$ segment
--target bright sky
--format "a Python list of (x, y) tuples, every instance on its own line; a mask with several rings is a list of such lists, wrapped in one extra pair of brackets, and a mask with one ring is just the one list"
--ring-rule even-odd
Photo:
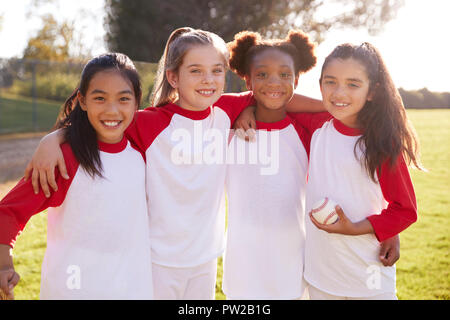
[[(450, 92), (450, 82), (447, 75), (450, 71), (450, 42), (447, 35), (450, 30), (450, 20), (448, 16), (450, 9), (450, 0), (405, 0), (405, 6), (399, 9), (396, 19), (386, 24), (383, 32), (374, 37), (369, 36), (364, 30), (332, 30), (327, 34), (326, 39), (318, 48), (318, 64), (314, 69), (300, 78), (298, 91), (310, 96), (320, 97), (318, 82), (321, 66), (325, 57), (329, 54), (336, 45), (346, 42), (359, 43), (366, 41), (373, 43), (380, 51), (397, 87), (402, 87), (408, 90), (420, 89), (426, 86), (430, 91)], [(0, 0), (0, 15), (3, 15), (2, 29), (0, 33), (0, 57), (21, 56), (28, 40), (40, 26), (38, 18), (26, 18), (26, 12), (31, 0), (12, 1), (8, 0)], [(76, 18), (79, 23), (79, 28), (84, 30), (86, 37), (85, 43), (91, 46), (93, 55), (107, 50), (103, 40), (104, 30), (103, 23), (105, 15), (103, 9), (104, 0), (87, 0), (67, 1), (59, 0), (58, 15), (72, 19)], [(81, 14), (80, 9), (89, 10)]]

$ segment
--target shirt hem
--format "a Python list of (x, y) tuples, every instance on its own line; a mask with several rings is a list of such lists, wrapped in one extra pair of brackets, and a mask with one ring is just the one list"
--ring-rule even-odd
[(230, 295), (228, 289), (226, 289), (222, 284), (222, 290), (225, 296), (233, 300), (291, 300), (298, 299), (303, 297), (307, 288), (307, 284), (302, 281), (304, 283), (299, 290), (298, 294), (289, 295), (281, 297), (272, 297), (264, 296), (266, 297), (258, 296), (250, 296), (250, 295), (246, 297), (235, 295)]
[(154, 253), (152, 253), (152, 263), (162, 266), (166, 267), (177, 268), (190, 268), (198, 266), (204, 264), (217, 258), (221, 256), (222, 256), (223, 253), (225, 249), (223, 248), (218, 252), (212, 255), (208, 256), (208, 258), (200, 259), (197, 262), (193, 263), (189, 263), (189, 264), (165, 262), (164, 260), (160, 260), (154, 259)]
[(293, 300), (297, 299), (302, 298), (304, 293), (296, 295), (283, 297), (261, 297), (251, 296), (247, 297), (235, 296), (227, 294), (222, 287), (222, 290), (225, 296), (230, 299), (233, 300)]
[(373, 290), (376, 291), (371, 294), (359, 294), (349, 293), (351, 294), (346, 293), (331, 291), (327, 289), (324, 289), (322, 286), (318, 285), (312, 281), (306, 276), (304, 276), (305, 281), (306, 281), (309, 286), (312, 286), (328, 294), (343, 297), (355, 298), (366, 297), (370, 297), (375, 296), (386, 293), (392, 293), (396, 294), (396, 289), (393, 290), (395, 291), (387, 290)]

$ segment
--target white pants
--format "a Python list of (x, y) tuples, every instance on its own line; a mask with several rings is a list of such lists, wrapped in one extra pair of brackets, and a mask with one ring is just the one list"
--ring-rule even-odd
[(325, 292), (317, 288), (310, 285), (308, 288), (309, 294), (311, 300), (397, 300), (396, 294), (394, 293), (383, 293), (378, 295), (367, 297), (350, 297), (336, 296)]
[(217, 259), (198, 266), (186, 268), (181, 268), (169, 267), (156, 264), (153, 264), (152, 271), (153, 275), (154, 297), (157, 300), (215, 300), (215, 289), (217, 270)]

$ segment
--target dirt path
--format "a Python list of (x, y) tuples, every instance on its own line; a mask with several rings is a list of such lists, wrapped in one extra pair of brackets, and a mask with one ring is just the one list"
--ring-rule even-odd
[(45, 133), (31, 133), (29, 134), (17, 134), (4, 136), (0, 136), (0, 184), (10, 181), (16, 181), (22, 177), (25, 168), (40, 140)]

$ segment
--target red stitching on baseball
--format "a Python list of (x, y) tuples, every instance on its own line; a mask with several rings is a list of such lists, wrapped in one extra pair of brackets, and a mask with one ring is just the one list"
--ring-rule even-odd
[(324, 199), (324, 203), (322, 205), (315, 209), (312, 209), (311, 212), (313, 214), (320, 211), (321, 210), (326, 206), (328, 202), (328, 198), (327, 197)]
[(333, 210), (326, 218), (323, 223), (323, 224), (327, 224), (328, 220), (333, 216), (336, 214), (337, 214), (335, 210)]

